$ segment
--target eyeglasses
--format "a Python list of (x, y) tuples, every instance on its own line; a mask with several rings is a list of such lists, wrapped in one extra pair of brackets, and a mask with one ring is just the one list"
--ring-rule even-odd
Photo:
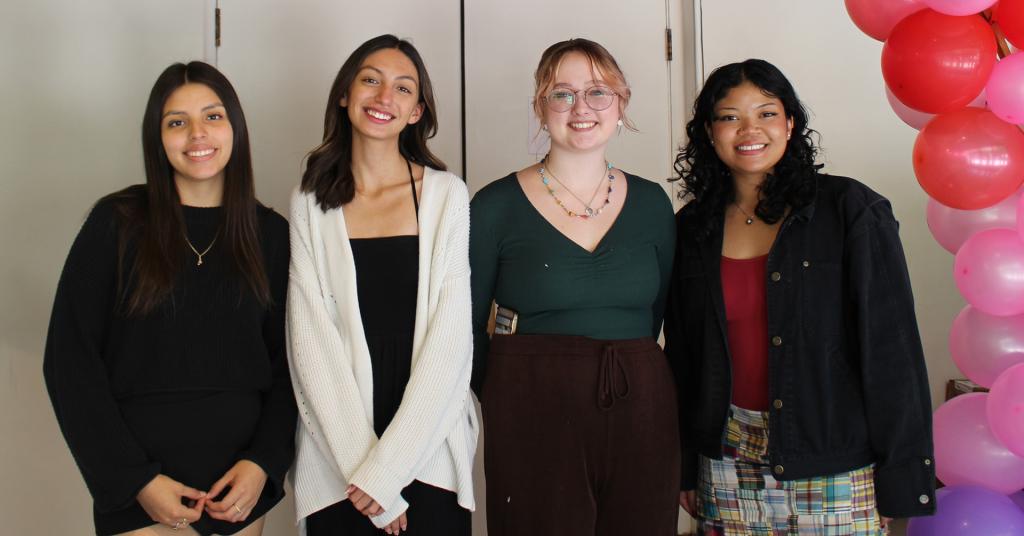
[(596, 111), (607, 109), (612, 103), (617, 94), (609, 88), (605, 86), (594, 86), (581, 90), (573, 90), (566, 88), (556, 88), (543, 97), (549, 108), (555, 112), (565, 112), (571, 109), (576, 102), (577, 95), (582, 92), (584, 102), (592, 109)]

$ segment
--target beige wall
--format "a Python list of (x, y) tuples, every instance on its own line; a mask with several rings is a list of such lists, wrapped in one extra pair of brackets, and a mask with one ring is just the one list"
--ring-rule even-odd
[[(138, 126), (148, 89), (159, 72), (170, 61), (204, 57), (203, 21), (208, 0), (124, 0), (86, 4), (72, 0), (9, 0), (0, 4), (0, 109), (7, 124), (0, 131), (0, 249), (4, 255), (0, 294), (0, 425), (4, 431), (0, 451), (0, 517), (5, 534), (85, 534), (91, 525), (89, 496), (56, 426), (41, 380), (41, 355), (53, 293), (66, 252), (90, 205), (101, 195), (143, 179)], [(675, 26), (676, 56), (670, 75), (674, 96), (672, 135), (677, 144), (683, 118), (690, 106), (686, 89), (704, 78), (700, 70), (687, 68), (696, 60), (708, 73), (715, 65), (756, 55), (774, 61), (788, 73), (814, 114), (811, 125), (823, 133), (827, 170), (861, 179), (891, 199), (900, 220), (913, 280), (935, 399), (945, 379), (957, 375), (946, 350), (947, 327), (962, 304), (950, 280), (952, 258), (933, 242), (924, 223), (925, 198), (913, 178), (909, 153), (915, 134), (888, 111), (879, 70), (880, 45), (859, 33), (846, 16), (841, 2), (814, 0), (705, 0), (693, 11), (693, 0), (666, 2), (673, 26), (697, 12), (697, 34), (692, 41), (686, 27)], [(292, 534), (290, 504), (274, 510), (267, 534)], [(287, 188), (276, 185), (270, 203), (283, 210)], [(587, 30), (567, 27), (567, 33), (580, 34)], [(703, 43), (703, 50), (691, 48), (691, 43)]]

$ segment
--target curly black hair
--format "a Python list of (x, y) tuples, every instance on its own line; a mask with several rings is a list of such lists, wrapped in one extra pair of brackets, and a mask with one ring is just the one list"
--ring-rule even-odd
[(719, 159), (712, 145), (708, 129), (714, 118), (714, 106), (733, 88), (750, 81), (766, 94), (781, 101), (787, 118), (793, 121), (792, 136), (782, 157), (760, 187), (760, 198), (754, 214), (769, 224), (777, 222), (785, 215), (787, 207), (794, 209), (807, 205), (813, 199), (816, 172), (823, 166), (814, 164), (818, 149), (811, 135), (820, 139), (820, 134), (807, 127), (808, 115), (792, 85), (779, 69), (767, 61), (754, 58), (717, 68), (711, 73), (694, 103), (693, 118), (686, 125), (688, 141), (676, 157), (674, 168), (677, 175), (672, 181), (682, 180), (681, 200), (690, 200), (686, 210), (692, 217), (686, 218), (695, 231), (704, 236), (717, 225), (726, 206), (735, 201), (735, 188), (730, 169)]

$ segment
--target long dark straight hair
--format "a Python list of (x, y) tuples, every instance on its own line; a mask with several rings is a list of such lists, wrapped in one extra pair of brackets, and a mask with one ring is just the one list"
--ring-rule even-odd
[(123, 267), (127, 243), (134, 240), (137, 244), (137, 252), (128, 273), (119, 268), (118, 293), (124, 312), (130, 316), (149, 313), (166, 300), (172, 291), (187, 249), (180, 198), (174, 181), (174, 173), (163, 144), (161, 130), (164, 105), (174, 91), (188, 83), (206, 85), (220, 98), (233, 131), (232, 152), (225, 169), (223, 200), (223, 219), (218, 238), (229, 250), (233, 269), (244, 281), (264, 306), (270, 303), (269, 283), (265, 272), (258, 232), (257, 209), (247, 125), (238, 96), (227, 78), (211, 65), (194, 60), (187, 64), (175, 63), (163, 71), (152, 88), (142, 120), (142, 140), (146, 179), (145, 186), (134, 186), (110, 195), (120, 219), (119, 267)]
[(323, 141), (307, 155), (307, 166), (301, 181), (301, 191), (315, 193), (317, 201), (322, 210), (337, 208), (353, 199), (355, 190), (354, 177), (351, 169), (352, 147), (352, 125), (345, 108), (341, 107), (340, 101), (346, 94), (367, 57), (381, 49), (397, 49), (410, 59), (416, 68), (419, 81), (419, 102), (423, 107), (423, 112), (419, 121), (404, 128), (399, 137), (399, 150), (402, 156), (410, 162), (440, 170), (447, 170), (446, 165), (427, 147), (427, 141), (437, 133), (437, 115), (432, 86), (424, 62), (415, 47), (409, 42), (388, 33), (371, 39), (361, 45), (349, 56), (340, 69), (333, 83), (328, 99), (325, 115)]

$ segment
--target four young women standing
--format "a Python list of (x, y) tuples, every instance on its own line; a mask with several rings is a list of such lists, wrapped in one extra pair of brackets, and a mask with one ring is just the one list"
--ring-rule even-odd
[[(769, 63), (752, 60), (713, 72), (699, 98), (677, 166), (690, 202), (675, 221), (661, 186), (620, 170), (605, 159), (606, 146), (630, 122), (624, 113), (632, 93), (609, 51), (588, 39), (565, 40), (546, 49), (537, 68), (534, 108), (552, 142), (545, 159), (482, 188), (469, 207), (466, 188), (425, 145), (438, 127), (432, 88), (420, 54), (407, 42), (386, 34), (363, 43), (341, 67), (329, 96), (322, 144), (311, 151), (301, 185), (292, 197), (290, 279), (285, 221), (255, 201), (244, 118), (233, 89), (215, 69), (197, 62), (169, 67), (154, 86), (143, 124), (148, 185), (110, 195), (95, 206), (73, 247), (60, 282), (47, 344), (44, 372), (58, 419), (95, 500), (97, 534), (160, 534), (162, 530), (260, 534), (263, 514), (282, 497), (283, 477), (298, 446), (293, 473), (298, 517), (308, 534), (470, 534), (473, 459), (478, 429), (469, 380), (481, 398), (486, 434), (488, 534), (675, 534), (677, 502), (699, 518), (705, 535), (834, 528), (852, 535), (876, 534), (884, 516), (926, 515), (934, 505), (927, 384), (902, 252), (888, 202), (853, 180), (817, 174), (804, 111), (787, 80)], [(666, 331), (668, 361), (656, 343), (671, 286)], [(487, 335), (492, 302), (497, 303), (499, 330)], [(286, 300), (290, 384), (284, 344)], [(186, 414), (187, 429), (167, 426)]]

